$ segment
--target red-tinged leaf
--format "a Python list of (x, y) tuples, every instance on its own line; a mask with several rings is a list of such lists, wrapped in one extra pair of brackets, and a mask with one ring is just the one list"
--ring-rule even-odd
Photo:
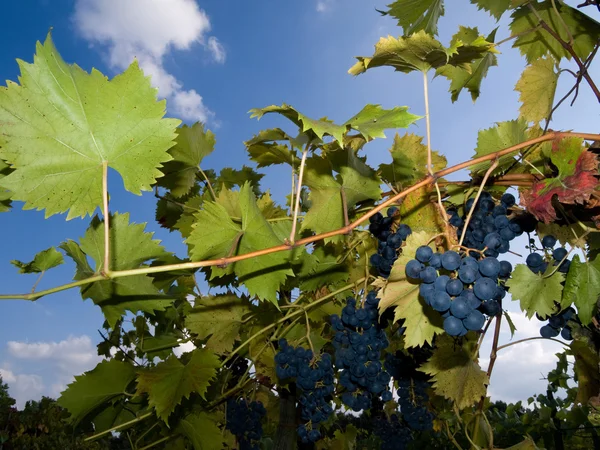
[(590, 207), (594, 205), (587, 204), (593, 192), (599, 187), (598, 168), (599, 163), (596, 155), (582, 147), (582, 141), (578, 139), (565, 139), (557, 148), (553, 148), (551, 158), (552, 162), (558, 169), (558, 176), (534, 183), (530, 191), (522, 191), (521, 196), (521, 203), (539, 220), (545, 223), (549, 223), (557, 219), (556, 212), (551, 202), (555, 195), (560, 203), (567, 204), (581, 204)]

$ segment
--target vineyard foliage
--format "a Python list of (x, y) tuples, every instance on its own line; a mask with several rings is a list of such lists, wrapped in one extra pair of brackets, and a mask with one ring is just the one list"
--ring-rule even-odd
[[(600, 101), (600, 91), (587, 71), (600, 45), (600, 24), (592, 18), (597, 1), (575, 8), (560, 1), (470, 0), (496, 19), (510, 15), (510, 30), (461, 27), (446, 45), (435, 36), (447, 7), (442, 0), (397, 0), (379, 12), (397, 19), (401, 36), (380, 38), (371, 55), (357, 57), (348, 74), (367, 78), (371, 70), (387, 66), (403, 73), (422, 72), (427, 115), (414, 115), (406, 105), (387, 109), (371, 103), (344, 121), (308, 117), (287, 103), (252, 109), (249, 117), (283, 127), (264, 129), (244, 143), (252, 166), (211, 171), (202, 162), (215, 149), (216, 135), (201, 123), (187, 125), (165, 116), (166, 106), (136, 62), (114, 78), (64, 62), (50, 37), (37, 45), (33, 63), (19, 61), (20, 79), (0, 88), (0, 211), (9, 212), (16, 202), (50, 216), (66, 213), (66, 220), (90, 220), (86, 233), (33, 255), (31, 261), (11, 261), (21, 273), (45, 273), (69, 260), (76, 268), (72, 282), (43, 291), (0, 295), (1, 299), (34, 300), (72, 288), (103, 310), (105, 335), (97, 350), (105, 360), (73, 381), (50, 408), (56, 408), (80, 440), (103, 442), (115, 431), (122, 448), (222, 449), (365, 448), (598, 448), (600, 419), (600, 240), (599, 136), (589, 130), (557, 131), (550, 128), (554, 110), (585, 86)], [(510, 44), (519, 49), (527, 64), (516, 87), (521, 103), (518, 117), (479, 131), (473, 159), (449, 168), (443, 152), (430, 147), (428, 82), (448, 82), (452, 102), (469, 93), (473, 101), (486, 94), (485, 76), (498, 64), (497, 55)], [(548, 378), (548, 390), (525, 406), (491, 403), (488, 387), (498, 351), (520, 342), (498, 342), (502, 321), (514, 328), (505, 304), (516, 301), (529, 318), (547, 321), (538, 339), (556, 339), (565, 346)], [(110, 211), (109, 168), (117, 172), (128, 192), (155, 191), (157, 223), (182, 237), (189, 252), (183, 260), (167, 249), (141, 224), (132, 222), (127, 212)], [(292, 189), (285, 204), (278, 204), (261, 184), (260, 169), (271, 166), (290, 174)], [(371, 140), (393, 137), (388, 161), (374, 168), (367, 161)], [(573, 88), (564, 99), (557, 98), (558, 80), (570, 76)], [(483, 339), (493, 341), (488, 366), (481, 366)], [(510, 241), (523, 234), (530, 236), (526, 249), (511, 249)], [(451, 182), (443, 177), (462, 170), (469, 181)], [(421, 121), (426, 137), (402, 131)], [(524, 252), (514, 268), (501, 255)], [(200, 281), (210, 284), (212, 294), (200, 292)], [(589, 440), (567, 430), (589, 430)], [(177, 349), (185, 343), (193, 350), (181, 354)], [(496, 43), (504, 31), (512, 36)]]

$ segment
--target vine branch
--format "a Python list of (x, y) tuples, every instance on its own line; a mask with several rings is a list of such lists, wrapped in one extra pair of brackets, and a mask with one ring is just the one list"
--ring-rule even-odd
[(104, 227), (104, 265), (102, 271), (105, 275), (110, 273), (110, 217), (108, 205), (109, 204), (108, 197), (108, 161), (103, 161), (102, 182), (103, 211)]

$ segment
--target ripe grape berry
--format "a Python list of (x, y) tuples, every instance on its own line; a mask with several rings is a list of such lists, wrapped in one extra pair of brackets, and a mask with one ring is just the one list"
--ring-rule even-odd
[[(572, 340), (571, 327), (567, 324), (571, 319), (575, 322), (579, 322), (578, 318), (575, 311), (572, 307), (568, 307), (568, 308), (558, 313), (551, 315), (548, 319), (548, 323), (540, 328), (540, 335), (545, 338), (555, 338), (560, 334), (563, 339), (568, 340)], [(544, 319), (538, 315), (536, 315), (539, 320), (544, 321)]]
[(399, 418), (396, 414), (392, 414), (389, 420), (385, 417), (379, 417), (373, 421), (373, 429), (374, 433), (381, 441), (380, 450), (404, 450), (412, 440), (412, 435), (410, 429)]
[(260, 447), (260, 441), (263, 433), (262, 426), (262, 419), (265, 415), (266, 411), (262, 403), (254, 401), (249, 403), (244, 399), (236, 399), (230, 398), (227, 403), (226, 420), (226, 428), (236, 437), (240, 450), (258, 450)]
[(394, 218), (397, 212), (397, 208), (393, 207), (388, 209), (386, 218), (379, 212), (370, 217), (370, 221), (369, 230), (379, 241), (377, 253), (371, 255), (370, 260), (371, 265), (378, 271), (379, 275), (385, 278), (389, 277), (392, 267), (398, 256), (399, 249), (408, 236), (412, 233), (411, 229), (407, 225), (401, 224), (395, 228)]

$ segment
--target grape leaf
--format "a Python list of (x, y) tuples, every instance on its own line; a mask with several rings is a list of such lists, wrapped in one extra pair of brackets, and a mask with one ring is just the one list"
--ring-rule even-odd
[(116, 398), (124, 395), (127, 387), (135, 378), (135, 369), (131, 364), (112, 359), (108, 361), (102, 361), (92, 370), (75, 377), (75, 381), (69, 384), (66, 390), (62, 392), (57, 402), (62, 407), (67, 409), (71, 415), (68, 420), (75, 425), (97, 408)]
[(406, 128), (423, 117), (414, 115), (408, 112), (408, 107), (395, 107), (389, 110), (385, 110), (379, 105), (374, 105), (368, 104), (360, 112), (343, 124), (359, 132), (368, 140), (379, 138), (385, 138), (384, 130), (389, 129)]
[(248, 182), (252, 187), (253, 192), (258, 196), (260, 195), (260, 181), (264, 176), (264, 174), (259, 174), (251, 168), (244, 165), (241, 170), (229, 168), (223, 168), (214, 183), (218, 189), (217, 190), (222, 188), (229, 189), (235, 186), (241, 187)]
[(180, 421), (176, 431), (186, 436), (192, 444), (194, 450), (207, 450), (222, 449), (224, 441), (221, 430), (211, 415), (203, 412), (188, 415)]
[(299, 161), (296, 154), (295, 150), (291, 149), (287, 146), (276, 141), (286, 140), (292, 143), (292, 138), (279, 128), (274, 128), (261, 131), (251, 139), (244, 143), (251, 160), (255, 161), (258, 167), (266, 167), (272, 165), (283, 164), (298, 165)]
[[(478, 157), (490, 154), (511, 146), (518, 144), (527, 140), (526, 132), (528, 125), (526, 121), (522, 119), (500, 122), (493, 127), (484, 130), (480, 130), (478, 134), (477, 145), (475, 152), (475, 157)], [(514, 163), (515, 159), (513, 155), (509, 154), (499, 158), (498, 162), (498, 166), (493, 172), (493, 174), (500, 173)], [(473, 174), (482, 174), (493, 164), (489, 161), (479, 163), (475, 164), (470, 167)]]
[(416, 32), (422, 30), (431, 35), (438, 35), (437, 23), (440, 17), (444, 15), (444, 0), (397, 0), (391, 4), (387, 5), (389, 9), (386, 11), (379, 11), (384, 15), (390, 15), (398, 20), (398, 26), (402, 27), (405, 36), (411, 35)]
[(505, 448), (505, 450), (541, 450), (536, 444), (534, 440), (530, 437), (526, 437), (526, 439), (516, 444), (509, 447)]
[(304, 263), (298, 272), (297, 277), (300, 283), (300, 287), (303, 292), (312, 292), (324, 286), (330, 286), (335, 285), (340, 282), (345, 282), (349, 279), (348, 267), (344, 264), (340, 264), (339, 260), (338, 250), (332, 245), (318, 246), (312, 253), (306, 254), (306, 258), (302, 259)]
[(165, 175), (158, 179), (158, 185), (169, 189), (171, 193), (174, 197), (179, 198), (189, 193), (196, 183), (196, 176), (199, 170), (199, 166), (203, 159), (214, 150), (215, 142), (215, 135), (209, 130), (205, 131), (202, 123), (198, 122), (190, 127), (184, 125), (177, 129), (176, 144), (168, 151), (173, 159), (164, 164), (162, 171)]
[(16, 260), (9, 261), (15, 266), (20, 269), (19, 273), (25, 274), (34, 273), (41, 273), (65, 263), (62, 254), (53, 247), (51, 247), (36, 254), (33, 260), (27, 263)]
[(432, 235), (438, 234), (444, 230), (445, 226), (442, 216), (440, 214), (436, 203), (435, 190), (428, 186), (426, 186), (409, 193), (403, 200), (399, 208), (402, 219), (402, 223), (408, 225), (414, 231), (425, 231)]
[[(461, 66), (447, 65), (441, 67), (436, 70), (436, 75), (441, 75), (447, 78), (451, 82), (449, 89), (452, 102), (457, 101), (462, 90), (466, 88), (470, 92), (472, 100), (475, 101), (480, 95), (481, 84), (483, 80), (487, 75), (489, 68), (497, 65), (497, 57), (492, 51), (486, 53), (481, 57), (476, 59), (472, 62), (471, 66), (466, 68)], [(453, 41), (458, 40), (470, 43), (479, 38), (479, 33), (477, 28), (469, 28), (461, 26), (458, 33), (453, 36)], [(491, 43), (495, 41), (496, 28), (488, 36), (485, 40)]]
[[(0, 212), (6, 212), (10, 210), (11, 206), (11, 201), (12, 193), (7, 189), (0, 187)], [(10, 174), (12, 170), (6, 163), (6, 162), (0, 159), (0, 180)]]
[(600, 293), (600, 257), (588, 262), (581, 262), (578, 254), (574, 255), (566, 278), (563, 294), (563, 304), (574, 302), (577, 308), (577, 314), (582, 324), (587, 326), (592, 320)]
[(137, 392), (140, 396), (143, 392), (148, 394), (148, 402), (155, 410), (158, 417), (167, 422), (170, 415), (183, 398), (189, 398), (190, 394), (195, 392), (204, 398), (211, 381), (216, 377), (216, 370), (220, 365), (219, 358), (208, 349), (196, 349), (191, 352), (191, 356), (186, 365), (182, 364), (180, 360), (173, 356), (151, 368), (144, 369), (138, 373), (137, 384)]
[(583, 204), (588, 201), (599, 185), (598, 172), (598, 158), (594, 153), (585, 149), (582, 140), (578, 138), (564, 138), (553, 150), (551, 154), (551, 161), (558, 170), (558, 175), (553, 178), (548, 178), (534, 183), (529, 191), (521, 191), (521, 204), (539, 220), (545, 223), (553, 222), (558, 218), (551, 200), (556, 196), (559, 202), (566, 204)]
[(363, 158), (358, 157), (355, 150), (348, 148), (334, 153), (327, 155), (334, 171), (338, 172), (337, 180), (346, 198), (346, 206), (350, 211), (357, 203), (368, 200), (379, 200), (381, 196), (381, 181), (374, 170), (366, 164)]
[(559, 75), (555, 70), (555, 60), (549, 58), (541, 58), (534, 61), (526, 67), (514, 89), (520, 93), (519, 99), (522, 103), (519, 111), (521, 116), (528, 122), (533, 122), (538, 123), (542, 120), (547, 120), (552, 109)]
[(558, 242), (563, 246), (568, 244), (574, 247), (578, 247), (582, 249), (586, 249), (586, 244), (589, 244), (590, 235), (583, 238), (578, 238), (574, 237), (581, 231), (580, 225), (575, 223), (568, 225), (559, 225), (555, 223), (550, 223), (546, 224), (542, 222), (538, 222), (536, 229), (536, 232), (541, 241), (545, 235), (551, 235), (557, 238)]
[(391, 273), (387, 280), (379, 278), (372, 285), (380, 289), (378, 293), (380, 314), (390, 307), (395, 308), (395, 321), (403, 319), (406, 330), (404, 334), (406, 348), (419, 347), (426, 343), (431, 344), (435, 335), (443, 333), (442, 324), (443, 320), (439, 314), (429, 307), (425, 303), (419, 296), (419, 284), (408, 280), (405, 273), (406, 264), (414, 257), (417, 248), (422, 245), (426, 245), (432, 235), (425, 232), (414, 232), (408, 237), (400, 255), (393, 265)]
[(477, 5), (478, 9), (487, 11), (491, 15), (498, 21), (506, 11), (511, 8), (511, 0), (470, 0), (472, 4)]
[[(145, 275), (130, 276), (95, 282), (81, 287), (81, 296), (90, 299), (101, 308), (109, 324), (112, 328), (127, 310), (134, 312), (140, 311), (152, 314), (158, 310), (163, 310), (173, 302), (173, 296), (162, 295), (152, 283), (152, 278)], [(169, 255), (157, 240), (152, 239), (153, 234), (144, 232), (145, 224), (129, 223), (129, 213), (111, 215), (110, 225), (111, 251), (111, 270), (124, 270), (140, 268), (147, 261)], [(75, 280), (81, 280), (99, 274), (103, 268), (104, 258), (104, 223), (96, 215), (85, 234), (80, 240), (80, 245), (70, 240), (60, 246), (76, 263), (76, 271)], [(95, 270), (89, 265), (86, 255), (92, 258), (95, 263)]]
[(513, 301), (520, 301), (520, 306), (522, 311), (526, 312), (528, 318), (531, 318), (537, 312), (540, 316), (545, 317), (550, 315), (556, 312), (555, 301), (560, 303), (563, 287), (564, 275), (557, 271), (550, 276), (549, 275), (555, 268), (550, 265), (545, 274), (534, 274), (525, 264), (517, 264), (510, 278), (505, 285), (508, 286)]
[(396, 71), (407, 73), (414, 71), (426, 72), (431, 69), (436, 69), (447, 64), (468, 68), (470, 63), (482, 57), (489, 52), (497, 53), (492, 43), (488, 42), (482, 36), (468, 44), (456, 40), (450, 48), (445, 47), (437, 40), (422, 30), (408, 37), (397, 38), (390, 36), (381, 38), (375, 46), (375, 53), (369, 57), (355, 57), (359, 61), (347, 71), (355, 76), (363, 73), (372, 68), (386, 66), (394, 67)]
[[(563, 22), (569, 30), (574, 39), (573, 48), (575, 53), (581, 60), (585, 60), (593, 50), (596, 43), (600, 38), (600, 24), (596, 21), (577, 9), (569, 6), (562, 2), (555, 2), (561, 17), (561, 21), (557, 17), (550, 0), (546, 0), (542, 2), (536, 2), (533, 6), (541, 18), (564, 42), (569, 42), (569, 38)], [(514, 42), (513, 47), (519, 48), (521, 54), (525, 56), (529, 64), (530, 63), (546, 55), (550, 55), (558, 61), (562, 58), (572, 59), (570, 53), (544, 29), (540, 28), (534, 31), (526, 32), (538, 25), (539, 21), (535, 13), (525, 6), (514, 11), (511, 16), (513, 20), (510, 25), (511, 35), (518, 36)]]
[[(190, 255), (193, 260), (199, 261), (243, 254), (282, 244), (270, 225), (262, 215), (257, 205), (256, 198), (249, 184), (247, 183), (241, 187), (239, 196), (242, 215), (240, 223), (233, 222), (223, 205), (212, 202), (205, 202), (201, 211), (195, 215), (195, 221), (192, 232), (186, 241), (191, 246)], [(277, 252), (246, 260), (239, 261), (232, 264), (233, 270), (252, 295), (277, 303), (277, 290), (284, 282), (288, 275), (294, 275), (289, 266), (290, 252)]]
[(595, 349), (595, 345), (591, 342), (587, 342), (584, 340), (573, 340), (570, 345), (570, 349), (575, 359), (574, 371), (577, 375), (578, 381), (576, 402), (586, 405), (592, 396), (597, 398), (600, 393), (600, 373), (598, 369), (600, 362), (600, 357), (598, 353)]
[(204, 346), (218, 354), (222, 354), (231, 351), (236, 340), (238, 339), (243, 317), (250, 312), (249, 306), (250, 304), (247, 298), (241, 298), (229, 293), (221, 295), (209, 297), (205, 297), (195, 302), (194, 307), (186, 316), (185, 327), (192, 333), (197, 335), (199, 339), (205, 339), (209, 337)]
[[(400, 190), (407, 186), (411, 185), (425, 177), (427, 174), (427, 147), (422, 143), (423, 137), (410, 133), (401, 136), (398, 134), (395, 135), (394, 142), (390, 151), (392, 158), (392, 163), (388, 164), (382, 164), (378, 167), (383, 179)], [(446, 158), (437, 151), (433, 151), (432, 154), (433, 171), (439, 171), (446, 167), (447, 163)]]
[(446, 336), (436, 340), (436, 347), (430, 359), (417, 370), (432, 376), (433, 386), (436, 393), (454, 402), (459, 410), (470, 407), (486, 395), (486, 386), (490, 383), (487, 375), (473, 359), (470, 352), (462, 346), (457, 346), (451, 337)]
[(163, 119), (165, 112), (165, 101), (156, 101), (157, 92), (135, 62), (123, 73), (110, 80), (95, 69), (89, 74), (76, 65), (68, 65), (61, 59), (49, 34), (44, 44), (38, 42), (33, 65), (19, 61), (21, 72), (20, 85), (9, 81), (6, 88), (0, 86), (0, 121), (3, 125), (3, 133), (0, 137), (0, 157), (10, 164), (15, 171), (0, 180), (1, 186), (12, 191), (14, 200), (25, 201), (24, 209), (45, 209), (45, 217), (68, 211), (67, 219), (91, 215), (102, 202), (102, 184), (103, 162), (120, 173), (127, 191), (140, 195), (143, 190), (148, 191), (162, 173), (158, 169), (163, 163), (173, 158), (166, 152), (173, 144), (175, 128), (181, 121), (173, 119)]
[(513, 322), (512, 319), (507, 311), (503, 311), (503, 314), (508, 324), (511, 335), (511, 340), (514, 336), (516, 330), (517, 331), (516, 327)]

